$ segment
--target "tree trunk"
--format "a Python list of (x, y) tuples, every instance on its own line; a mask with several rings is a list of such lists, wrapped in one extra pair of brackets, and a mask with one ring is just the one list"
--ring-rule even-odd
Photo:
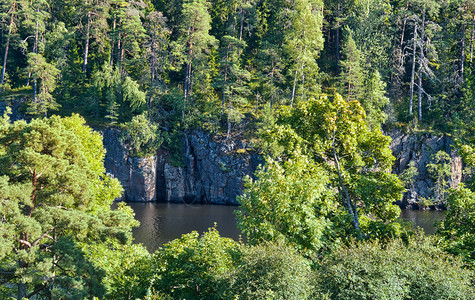
[(463, 83), (464, 79), (464, 71), (465, 53), (465, 41), (466, 29), (465, 20), (463, 20), (462, 29), (461, 51), (460, 66), (460, 83)]
[(347, 209), (349, 214), (352, 216), (352, 222), (354, 227), (358, 234), (359, 238), (361, 238), (361, 230), (360, 230), (358, 214), (357, 210), (356, 201), (352, 206), (352, 202), (350, 196), (343, 179), (339, 162), (339, 159), (334, 146), (333, 147), (333, 155), (336, 167), (337, 167), (337, 171), (340, 185), (339, 190), (340, 190), (340, 194)]
[[(33, 51), (36, 54), (38, 54), (38, 44), (39, 26), (38, 21), (36, 21), (36, 26), (35, 41)], [(34, 80), (33, 88), (34, 98), (34, 103), (37, 103), (37, 79), (35, 75)], [(39, 12), (39, 9), (38, 10)]]
[(475, 36), (475, 16), (474, 16), (471, 23), (471, 33), (470, 50), (470, 63), (474, 62), (473, 61), (473, 52)]
[[(182, 122), (184, 122), (185, 116), (186, 103), (188, 94), (189, 83), (189, 79), (191, 75), (191, 62), (190, 60), (186, 66), (185, 78), (184, 85), (184, 98), (182, 110)], [(191, 49), (190, 50), (191, 52)]]
[(154, 29), (152, 34), (151, 53), (151, 65), (150, 86), (148, 102), (148, 117), (149, 121), (151, 121), (151, 117), (152, 101), (154, 93), (155, 78), (156, 66), (156, 58), (155, 51), (156, 36), (155, 31), (156, 33), (156, 28), (154, 24)]
[(182, 110), (182, 122), (184, 122), (185, 118), (185, 113), (187, 97), (189, 93), (188, 92), (191, 87), (191, 77), (192, 63), (193, 43), (193, 35), (195, 28), (196, 27), (192, 26), (190, 34), (189, 48), (188, 53), (188, 62), (186, 66), (185, 78), (184, 87), (184, 98)]
[(227, 122), (227, 132), (226, 139), (229, 139), (230, 135), (231, 127), (232, 123), (231, 125), (230, 115), (232, 107), (232, 97), (229, 97), (228, 107)]
[(15, 4), (17, 3), (14, 3), (11, 12), (11, 17), (10, 22), (5, 50), (3, 64), (2, 72), (1, 76), (1, 80), (0, 84), (2, 87), (3, 90), (4, 88), (4, 82), (6, 69), (6, 65), (8, 56), (9, 46), (11, 35), (13, 24), (14, 18)]
[(120, 74), (122, 74), (123, 66), (123, 62), (125, 55), (125, 42), (122, 42), (121, 47), (122, 47), (120, 53), (120, 61), (119, 59), (120, 63), (119, 62), (120, 69)]
[(229, 57), (230, 45), (228, 45), (226, 55), (226, 59), (225, 57), (226, 64), (224, 72), (224, 82), (222, 92), (223, 93), (222, 98), (222, 103), (223, 111), (224, 113), (225, 105), (225, 92), (227, 80), (228, 75)]
[(84, 56), (82, 70), (82, 71), (85, 75), (87, 69), (88, 59), (88, 55), (90, 38), (91, 16), (91, 12), (89, 11), (87, 15), (86, 37), (85, 43)]
[(410, 97), (409, 112), (409, 116), (412, 116), (413, 104), (414, 87), (415, 67), (416, 56), (417, 38), (417, 27), (415, 22), (414, 26), (413, 39), (414, 40), (413, 45), (413, 51), (412, 58), (413, 58), (412, 65), (411, 78), (410, 87)]
[(297, 81), (297, 77), (298, 71), (296, 68), (294, 76), (294, 81), (292, 90), (291, 101), (290, 105), (292, 108), (294, 100), (295, 96), (296, 87)]
[(421, 37), (419, 47), (420, 47), (420, 51), (419, 55), (420, 59), (419, 64), (418, 85), (418, 117), (420, 121), (422, 118), (422, 69), (423, 65), (422, 63), (424, 56), (424, 40), (425, 20), (425, 11), (423, 11), (422, 14), (422, 20)]
[[(111, 49), (110, 62), (110, 66), (113, 66), (114, 48), (115, 48), (115, 38), (116, 22), (116, 15), (114, 14), (112, 30), (111, 43)], [(116, 5), (116, 9), (117, 11), (117, 7)]]
[[(338, 20), (337, 23), (335, 30), (336, 30), (336, 56), (337, 74), (341, 73), (340, 72), (339, 62), (340, 60), (339, 50), (340, 38), (340, 25)], [(341, 11), (341, 5), (342, 4), (338, 3), (337, 10), (337, 19), (340, 15)]]

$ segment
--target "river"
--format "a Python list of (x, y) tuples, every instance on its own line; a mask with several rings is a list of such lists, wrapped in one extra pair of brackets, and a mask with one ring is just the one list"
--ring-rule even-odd
[[(163, 203), (144, 203), (135, 202), (127, 204), (134, 209), (136, 219), (140, 221), (140, 227), (133, 229), (133, 235), (136, 243), (142, 243), (149, 251), (153, 252), (164, 244), (185, 234), (195, 230), (201, 233), (205, 231), (216, 223), (221, 236), (228, 237), (238, 240), (240, 236), (240, 232), (237, 228), (233, 211), (239, 208), (235, 206), (203, 205), (194, 205)], [(422, 227), (427, 234), (435, 234), (435, 229), (433, 225), (435, 220), (442, 220), (446, 212), (437, 211), (403, 210), (400, 217), (411, 222), (416, 226)]]

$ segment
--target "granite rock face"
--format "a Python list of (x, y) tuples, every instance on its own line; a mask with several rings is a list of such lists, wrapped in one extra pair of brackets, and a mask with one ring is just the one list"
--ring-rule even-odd
[(393, 173), (400, 174), (406, 169), (411, 162), (414, 162), (418, 172), (418, 174), (415, 178), (413, 185), (404, 195), (400, 205), (407, 208), (420, 208), (420, 202), (421, 198), (430, 199), (433, 195), (434, 182), (427, 169), (427, 164), (431, 163), (431, 156), (439, 151), (444, 151), (450, 155), (452, 161), (451, 166), (451, 177), (449, 181), (450, 187), (455, 187), (462, 182), (463, 168), (462, 159), (455, 148), (452, 140), (446, 136), (436, 136), (428, 134), (423, 134), (419, 135), (413, 134), (405, 134), (400, 131), (393, 131), (388, 134), (392, 139), (390, 147), (396, 159), (393, 166)]
[(242, 193), (243, 187), (243, 178), (247, 175), (252, 175), (262, 160), (257, 154), (248, 151), (244, 142), (240, 141), (216, 142), (206, 133), (199, 131), (193, 131), (184, 136), (183, 166), (173, 166), (167, 158), (168, 154), (163, 151), (158, 154), (158, 166), (157, 197), (158, 201), (173, 202), (202, 203), (237, 205), (236, 196)]
[(140, 201), (147, 202), (156, 200), (156, 156), (143, 158), (130, 156), (127, 146), (120, 142), (120, 131), (117, 129), (108, 129), (102, 132), (106, 151), (105, 161), (104, 162), (107, 172), (120, 181), (124, 189), (123, 199), (127, 201), (131, 201), (135, 202)]
[[(184, 135), (183, 140), (182, 159), (179, 165), (172, 163), (168, 152), (158, 148), (156, 156), (145, 158), (133, 157), (129, 155), (128, 147), (120, 142), (120, 131), (116, 129), (108, 129), (103, 132), (105, 147), (107, 151), (105, 162), (106, 170), (120, 181), (124, 188), (124, 201), (159, 201), (164, 202), (237, 205), (236, 197), (243, 192), (243, 180), (246, 175), (252, 176), (259, 165), (263, 163), (263, 159), (256, 153), (250, 150), (248, 145), (243, 141), (238, 140), (228, 141), (218, 141), (205, 132), (199, 131), (191, 131)], [(412, 161), (419, 172), (411, 188), (405, 193), (399, 205), (406, 208), (422, 208), (421, 199), (434, 197), (434, 183), (427, 170), (427, 164), (431, 163), (431, 156), (441, 150), (449, 154), (452, 160), (452, 175), (449, 183), (451, 187), (457, 186), (462, 180), (463, 163), (455, 148), (452, 140), (446, 136), (438, 136), (427, 134), (407, 134), (396, 130), (388, 133), (392, 139), (390, 147), (396, 159), (393, 168), (393, 173), (400, 174), (408, 167)]]
[(166, 202), (237, 205), (236, 196), (242, 193), (243, 187), (243, 178), (247, 175), (252, 175), (262, 160), (258, 155), (248, 149), (246, 144), (241, 141), (216, 142), (206, 133), (199, 131), (193, 131), (185, 135), (183, 139), (183, 157), (181, 166), (172, 165), (169, 152), (158, 148), (156, 156), (145, 158), (133, 157), (129, 155), (128, 147), (120, 142), (120, 131), (116, 129), (107, 129), (103, 133), (106, 152), (105, 165), (107, 172), (120, 181), (124, 188), (123, 201), (157, 201)]

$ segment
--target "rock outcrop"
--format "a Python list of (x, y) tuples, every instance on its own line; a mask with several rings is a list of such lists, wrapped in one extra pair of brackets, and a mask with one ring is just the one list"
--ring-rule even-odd
[(451, 159), (451, 177), (449, 181), (450, 187), (454, 187), (461, 183), (463, 166), (462, 160), (454, 146), (453, 140), (446, 136), (436, 136), (428, 134), (406, 134), (398, 130), (388, 133), (392, 139), (390, 147), (396, 159), (393, 168), (393, 172), (400, 175), (408, 166), (413, 161), (419, 175), (415, 177), (411, 188), (405, 193), (400, 205), (406, 208), (422, 208), (421, 201), (424, 198), (428, 199), (434, 196), (434, 183), (427, 169), (427, 165), (431, 162), (431, 156), (439, 151), (444, 151), (450, 155)]
[(164, 151), (160, 151), (158, 157), (157, 200), (168, 202), (206, 203), (234, 205), (238, 204), (235, 197), (243, 191), (243, 178), (247, 175), (252, 175), (262, 160), (258, 155), (248, 149), (246, 143), (240, 141), (216, 142), (207, 134), (200, 131), (194, 131), (184, 136), (184, 152), (183, 166), (173, 166), (167, 158), (169, 154)]
[(105, 165), (107, 172), (118, 179), (124, 187), (124, 201), (149, 201), (199, 203), (237, 205), (236, 196), (242, 193), (243, 187), (243, 178), (247, 175), (252, 175), (262, 160), (258, 155), (249, 150), (245, 142), (241, 141), (215, 142), (206, 132), (194, 131), (185, 135), (183, 139), (183, 158), (180, 166), (172, 164), (168, 151), (159, 149), (156, 156), (145, 158), (130, 157), (126, 144), (120, 142), (120, 131), (116, 129), (108, 129), (103, 132), (106, 154)]
[(102, 132), (104, 139), (104, 146), (106, 150), (106, 155), (104, 163), (107, 172), (120, 181), (124, 189), (123, 199), (127, 201), (156, 201), (156, 156), (144, 158), (130, 156), (127, 146), (120, 141), (120, 131), (117, 129), (107, 129)]
[[(158, 149), (156, 156), (145, 158), (130, 157), (127, 145), (120, 143), (120, 131), (116, 129), (108, 129), (103, 132), (104, 138), (104, 144), (107, 151), (105, 162), (107, 172), (118, 178), (124, 187), (124, 201), (155, 201), (168, 202), (237, 205), (236, 196), (242, 193), (243, 187), (243, 178), (247, 175), (253, 175), (258, 165), (264, 162), (262, 158), (248, 147), (244, 141), (237, 140), (229, 141), (217, 141), (208, 134), (201, 131), (193, 131), (186, 134), (183, 138), (182, 158), (180, 163), (171, 163), (171, 154), (162, 149)], [(399, 204), (403, 207), (410, 208), (424, 208), (420, 200), (432, 198), (434, 193), (434, 183), (427, 170), (427, 166), (431, 161), (431, 156), (441, 150), (449, 154), (452, 160), (450, 186), (455, 188), (462, 180), (462, 173), (463, 167), (462, 160), (449, 137), (426, 134), (406, 134), (400, 131), (392, 131), (388, 134), (393, 138), (390, 147), (396, 159), (393, 168), (393, 173), (400, 174), (413, 162), (418, 172), (411, 187)]]

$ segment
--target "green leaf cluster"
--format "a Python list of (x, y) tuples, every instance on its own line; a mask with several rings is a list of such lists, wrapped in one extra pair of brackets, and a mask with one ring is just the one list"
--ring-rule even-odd
[(1, 233), (0, 240), (0, 263), (3, 298), (16, 294), (19, 299), (37, 295), (56, 298), (73, 296), (78, 297), (103, 296), (111, 290), (112, 273), (106, 275), (104, 269), (98, 262), (99, 254), (87, 253), (83, 247), (100, 248), (105, 243), (109, 243), (111, 252), (120, 250), (131, 241), (131, 228), (137, 225), (130, 208), (122, 206), (115, 210), (111, 209), (112, 201), (121, 194), (122, 189), (118, 181), (106, 175), (103, 163), (104, 151), (101, 135), (85, 125), (84, 119), (77, 115), (65, 118), (54, 116), (48, 119), (34, 119), (29, 123), (18, 121), (11, 123), (4, 117), (0, 123), (0, 212), (3, 217), (0, 222)]

